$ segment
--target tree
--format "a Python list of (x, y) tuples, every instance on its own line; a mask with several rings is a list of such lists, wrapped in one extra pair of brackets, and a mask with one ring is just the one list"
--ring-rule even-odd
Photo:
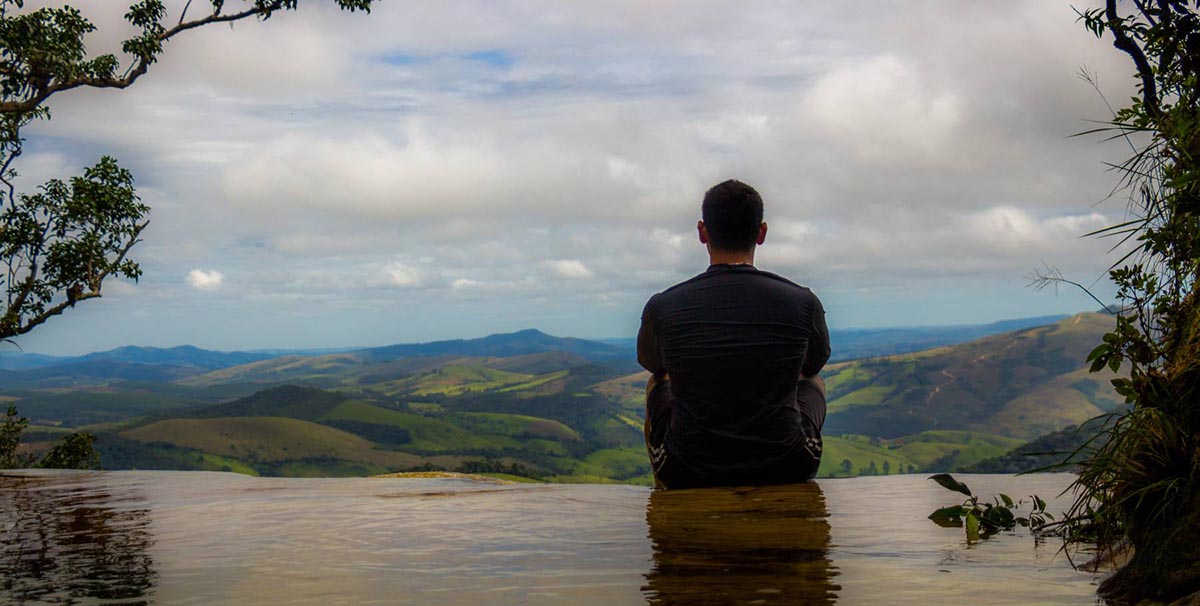
[(1119, 178), (1117, 191), (1128, 194), (1130, 220), (1097, 232), (1133, 246), (1131, 251), (1113, 264), (1110, 274), (1122, 306), (1113, 329), (1089, 355), (1093, 370), (1123, 368), (1129, 375), (1112, 381), (1117, 392), (1126, 398), (1129, 408), (1106, 418), (1100, 436), (1083, 449), (1076, 484), (1079, 491), (1066, 525), (1069, 540), (1096, 540), (1107, 546), (1128, 543), (1134, 550), (1130, 561), (1101, 585), (1101, 593), (1117, 601), (1169, 602), (1200, 588), (1200, 545), (1193, 540), (1200, 527), (1200, 286), (1200, 60), (1200, 3), (1183, 0), (1134, 0), (1128, 15), (1122, 15), (1115, 0), (1107, 0), (1105, 7), (1080, 13), (1085, 26), (1099, 38), (1110, 36), (1115, 47), (1132, 58), (1139, 94), (1097, 131), (1128, 141), (1134, 155), (1114, 166)]
[[(135, 280), (142, 274), (139, 265), (127, 256), (147, 225), (148, 206), (141, 204), (133, 187), (133, 176), (106, 155), (80, 177), (49, 181), (32, 194), (16, 193), (14, 163), (22, 153), (25, 126), (51, 116), (45, 104), (53, 95), (79, 88), (127, 88), (147, 72), (172, 38), (207, 25), (257, 18), (265, 20), (280, 12), (297, 9), (298, 0), (209, 0), (205, 14), (188, 19), (193, 2), (189, 0), (172, 24), (162, 0), (142, 0), (131, 5), (124, 18), (140, 32), (120, 46), (129, 59), (124, 63), (114, 54), (88, 55), (84, 37), (97, 29), (73, 6), (23, 11), (23, 0), (0, 0), (0, 207), (0, 262), (6, 267), (0, 281), (5, 293), (4, 309), (0, 310), (0, 339), (11, 339), (26, 333), (81, 301), (101, 297), (103, 282), (113, 274)], [(341, 9), (369, 11), (373, 0), (333, 0)]]
[(94, 448), (94, 437), (88, 432), (71, 433), (62, 438), (39, 460), (31, 455), (17, 453), (23, 432), (28, 427), (28, 418), (18, 417), (16, 407), (9, 404), (3, 424), (0, 428), (0, 469), (7, 469), (33, 467), (67, 469), (99, 469), (99, 457)]
[(840, 465), (842, 470), (847, 476), (852, 475), (853, 469), (853, 462), (849, 459), (843, 459)]
[[(172, 24), (162, 0), (142, 0), (132, 4), (123, 17), (140, 32), (121, 44), (126, 62), (111, 54), (89, 56), (84, 38), (97, 29), (73, 5), (24, 11), (24, 0), (0, 0), (0, 263), (5, 267), (0, 279), (5, 298), (0, 313), (0, 342), (13, 340), (81, 302), (102, 296), (103, 281), (115, 274), (136, 281), (142, 273), (138, 263), (128, 256), (146, 227), (149, 208), (137, 197), (132, 174), (106, 155), (79, 176), (47, 181), (33, 193), (17, 193), (14, 179), (19, 175), (14, 166), (24, 147), (23, 129), (36, 121), (51, 118), (46, 102), (54, 95), (79, 88), (127, 88), (146, 73), (172, 38), (204, 26), (256, 18), (265, 20), (280, 12), (297, 9), (298, 0), (244, 0), (237, 2), (210, 0), (204, 14), (187, 18), (193, 2), (189, 0)], [(89, 433), (68, 434), (38, 464), (43, 466), (98, 467), (98, 460)], [(28, 466), (34, 461), (17, 456), (16, 449), (27, 422), (11, 406), (0, 436), (0, 467)], [(373, 0), (333, 0), (342, 10), (369, 12)]]

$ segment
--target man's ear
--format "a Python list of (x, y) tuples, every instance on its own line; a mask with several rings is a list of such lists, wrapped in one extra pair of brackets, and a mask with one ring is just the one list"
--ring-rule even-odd
[(756, 245), (762, 245), (765, 240), (768, 228), (767, 224), (765, 221), (760, 224), (758, 235), (756, 241)]
[(703, 220), (698, 220), (697, 227), (698, 235), (700, 243), (708, 245), (709, 241), (709, 238), (706, 227)]

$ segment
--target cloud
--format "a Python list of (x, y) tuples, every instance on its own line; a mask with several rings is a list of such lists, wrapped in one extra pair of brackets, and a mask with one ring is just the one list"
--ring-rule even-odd
[(485, 285), (481, 282), (466, 278), (457, 278), (451, 282), (451, 288), (456, 290), (477, 289)]
[[(53, 120), (36, 123), (16, 168), (34, 185), (47, 176), (67, 176), (111, 153), (134, 172), (152, 221), (132, 255), (146, 270), (136, 296), (157, 302), (156, 317), (176, 317), (181, 326), (207, 314), (252, 319), (289, 339), (288, 315), (329, 317), (323, 336), (361, 342), (381, 334), (366, 321), (402, 306), (412, 315), (411, 338), (437, 339), (451, 331), (559, 321), (565, 334), (620, 334), (634, 324), (645, 296), (705, 269), (707, 258), (693, 231), (704, 190), (727, 177), (742, 178), (763, 192), (770, 231), (759, 265), (826, 290), (861, 293), (842, 325), (939, 322), (922, 305), (890, 306), (897, 289), (951, 301), (974, 281), (1015, 284), (1031, 269), (1047, 262), (1084, 279), (1104, 273), (1108, 243), (1077, 236), (1121, 219), (1121, 200), (1094, 207), (1112, 188), (1100, 161), (1120, 161), (1127, 149), (1069, 136), (1108, 114), (1102, 100), (1074, 75), (1080, 64), (1096, 71), (1110, 100), (1131, 96), (1128, 59), (1081, 28), (1069, 6), (1037, 0), (996, 3), (929, 2), (884, 4), (865, 12), (856, 4), (820, 2), (744, 3), (714, 1), (569, 3), (534, 2), (381, 3), (368, 15), (347, 15), (325, 2), (231, 28), (203, 28), (172, 42), (148, 74), (127, 90), (73, 90), (52, 98)], [(88, 42), (94, 51), (117, 49), (124, 32), (120, 4), (82, 3), (101, 28)], [(237, 277), (238, 294), (202, 309), (189, 307), (188, 289), (222, 289), (224, 275), (195, 266), (217, 266)], [(1029, 300), (1015, 294), (1008, 315), (1023, 315)], [(979, 298), (979, 321), (999, 312)], [(202, 335), (232, 334), (219, 322)], [(175, 19), (185, 0), (167, 4)]]
[(963, 119), (962, 99), (943, 82), (924, 77), (913, 61), (904, 61), (890, 53), (874, 57), (848, 60), (824, 73), (804, 94), (800, 117), (806, 127), (821, 132), (823, 140), (837, 145), (841, 153), (875, 161), (914, 154), (945, 160), (941, 153)]
[(395, 262), (387, 265), (384, 269), (384, 272), (390, 285), (402, 288), (411, 288), (420, 287), (425, 279), (425, 272), (417, 268), (412, 267), (399, 262)]
[(188, 285), (197, 290), (204, 291), (214, 291), (220, 288), (224, 284), (226, 277), (221, 273), (215, 270), (192, 269), (187, 275), (185, 279)]
[(546, 267), (554, 274), (559, 277), (569, 279), (585, 279), (594, 277), (594, 274), (583, 263), (578, 260), (570, 259), (572, 260), (552, 260), (545, 263)]

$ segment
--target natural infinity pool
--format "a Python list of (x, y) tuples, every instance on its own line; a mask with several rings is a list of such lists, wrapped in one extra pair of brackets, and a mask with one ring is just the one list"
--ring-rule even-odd
[[(934, 507), (955, 503), (956, 495), (916, 475), (830, 480), (792, 486), (659, 492), (636, 487), (588, 485), (503, 485), (456, 479), (283, 479), (200, 472), (27, 472), (0, 477), (0, 604), (458, 604), (476, 606), (503, 604), (972, 604), (1095, 604), (1095, 576), (1072, 568), (1054, 540), (1039, 546), (1025, 530), (968, 545), (961, 530), (940, 528), (924, 518)], [(1056, 496), (1070, 481), (1070, 475), (960, 476), (979, 494)], [(1056, 513), (1067, 504), (1060, 499), (1049, 508)]]

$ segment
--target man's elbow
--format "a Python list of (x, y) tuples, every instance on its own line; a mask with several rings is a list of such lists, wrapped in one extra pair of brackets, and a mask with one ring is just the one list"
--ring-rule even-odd
[(812, 375), (801, 374), (801, 380), (813, 383), (818, 389), (823, 397), (826, 393), (826, 386), (822, 377), (817, 373), (810, 374)]

